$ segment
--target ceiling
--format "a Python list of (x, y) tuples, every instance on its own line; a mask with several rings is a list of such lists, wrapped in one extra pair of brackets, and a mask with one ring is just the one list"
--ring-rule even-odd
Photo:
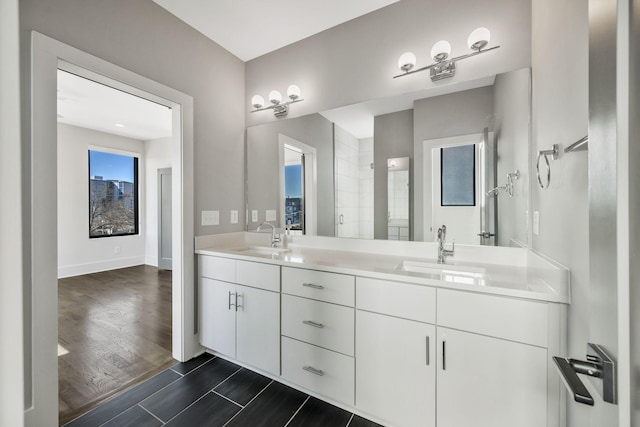
[(399, 1), (399, 0), (273, 0), (266, 1), (246, 0), (155, 0), (153, 1), (242, 60), (248, 61), (358, 17)]
[(58, 87), (57, 100), (58, 122), (118, 135), (139, 140), (149, 140), (167, 137), (172, 135), (172, 117), (171, 110), (167, 107), (64, 71), (58, 69)]
[(412, 92), (389, 98), (379, 99), (320, 112), (325, 118), (339, 126), (350, 134), (359, 139), (373, 137), (374, 133), (374, 117), (381, 115), (414, 108), (414, 101), (425, 98), (443, 95), (455, 92), (493, 85), (495, 81), (495, 76), (489, 76), (484, 78), (458, 82), (453, 84)]

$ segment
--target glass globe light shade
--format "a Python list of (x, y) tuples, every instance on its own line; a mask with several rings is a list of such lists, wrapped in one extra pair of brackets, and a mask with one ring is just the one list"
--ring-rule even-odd
[(450, 43), (445, 40), (440, 40), (434, 44), (431, 50), (431, 56), (436, 62), (440, 62), (448, 58), (451, 52), (451, 47)]
[(471, 32), (468, 38), (467, 43), (469, 48), (475, 50), (480, 50), (486, 46), (490, 40), (490, 32), (487, 28), (483, 27), (479, 27)]
[(280, 103), (282, 99), (282, 97), (279, 91), (275, 90), (272, 90), (269, 94), (269, 99), (272, 104), (276, 105)]
[(254, 108), (259, 109), (263, 107), (264, 105), (264, 99), (262, 96), (258, 95), (254, 95), (251, 100), (251, 104), (252, 104)]
[(407, 72), (413, 68), (416, 64), (416, 56), (411, 52), (404, 52), (400, 57), (398, 61), (398, 66), (402, 71)]
[(290, 85), (287, 90), (287, 94), (288, 96), (291, 100), (295, 100), (299, 98), (301, 94), (301, 90), (300, 89), (297, 85)]

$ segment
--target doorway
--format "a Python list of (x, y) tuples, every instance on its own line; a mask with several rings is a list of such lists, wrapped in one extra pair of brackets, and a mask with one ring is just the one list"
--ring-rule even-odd
[[(160, 225), (161, 201), (165, 200), (168, 221), (165, 225), (166, 242), (171, 245), (171, 181), (155, 181), (163, 176), (157, 172), (159, 166), (171, 166), (171, 109), (141, 97), (63, 70), (57, 70), (57, 133), (58, 269), (58, 332), (59, 420), (62, 425), (84, 413), (110, 396), (163, 369), (171, 362), (171, 275), (157, 257), (162, 252), (158, 248), (161, 234), (156, 232), (156, 223)], [(171, 248), (165, 248), (166, 260), (170, 261)], [(164, 193), (156, 194), (156, 188), (164, 188)]]
[(192, 358), (200, 349), (195, 329), (194, 272), (194, 253), (188, 250), (192, 245), (194, 236), (193, 195), (193, 99), (187, 95), (38, 33), (32, 33), (32, 90), (30, 166), (31, 174), (39, 179), (31, 179), (30, 207), (32, 224), (27, 247), (31, 260), (25, 292), (27, 300), (32, 303), (25, 305), (25, 340), (28, 344), (24, 354), (31, 355), (25, 361), (25, 424), (30, 426), (54, 425), (58, 419), (57, 330), (57, 202), (57, 162), (50, 162), (57, 157), (56, 119), (56, 73), (59, 68), (143, 97), (171, 108), (172, 127), (182, 130), (173, 134), (171, 146), (173, 177), (172, 229), (173, 233), (172, 310), (172, 358), (182, 361)]

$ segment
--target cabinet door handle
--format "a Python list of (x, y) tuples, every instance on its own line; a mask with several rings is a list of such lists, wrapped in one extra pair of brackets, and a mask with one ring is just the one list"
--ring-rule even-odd
[[(236, 306), (236, 304), (231, 302), (231, 296), (236, 294), (230, 291), (228, 293), (228, 308), (230, 311), (232, 306)], [(237, 312), (237, 307), (236, 310)]]
[(321, 369), (317, 369), (311, 366), (303, 366), (303, 370), (319, 376), (323, 376), (324, 374), (324, 373)]
[(426, 364), (427, 366), (430, 365), (430, 337), (428, 336), (426, 336)]
[(446, 343), (443, 339), (442, 346), (442, 369), (445, 370), (446, 370)]
[(311, 283), (303, 283), (302, 285), (305, 287), (307, 287), (320, 290), (324, 289), (324, 286), (320, 285), (318, 285)]
[(242, 298), (243, 303), (244, 303), (244, 297), (242, 293), (236, 293), (235, 295), (236, 301), (235, 310), (238, 311), (238, 308), (243, 308), (243, 304), (242, 305), (238, 304), (238, 298)]
[(302, 323), (316, 328), (324, 328), (324, 326), (322, 323), (318, 323), (310, 320), (303, 320)]

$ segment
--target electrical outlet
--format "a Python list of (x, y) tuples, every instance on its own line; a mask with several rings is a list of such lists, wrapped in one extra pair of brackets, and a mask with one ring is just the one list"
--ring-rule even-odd
[(216, 211), (202, 211), (202, 216), (201, 220), (202, 226), (220, 225), (219, 224), (219, 211), (215, 210)]
[(266, 210), (265, 213), (265, 221), (275, 221), (276, 219), (276, 210)]
[(238, 210), (231, 210), (230, 215), (230, 223), (233, 224), (237, 224), (238, 222)]
[(258, 211), (256, 210), (252, 210), (251, 216), (252, 220), (252, 222), (258, 222)]
[(114, 254), (120, 254), (121, 252), (121, 247), (119, 246), (115, 246), (114, 249)]

